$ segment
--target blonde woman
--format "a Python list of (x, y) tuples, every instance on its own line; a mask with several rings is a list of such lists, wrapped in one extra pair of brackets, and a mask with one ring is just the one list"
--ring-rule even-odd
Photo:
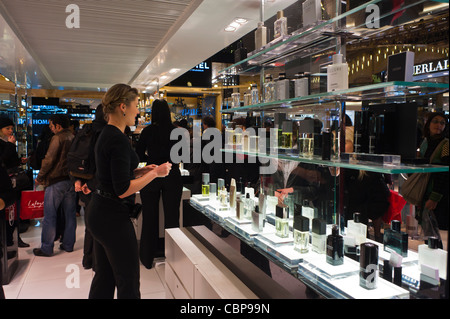
[(132, 148), (129, 138), (124, 133), (127, 126), (132, 126), (139, 111), (137, 107), (139, 94), (137, 90), (125, 84), (116, 84), (109, 89), (102, 100), (103, 110), (108, 119), (108, 123), (103, 129), (98, 139), (95, 147), (96, 177), (98, 181), (98, 187), (91, 200), (86, 224), (95, 241), (94, 245), (95, 275), (92, 281), (89, 295), (90, 299), (110, 299), (114, 297), (114, 291), (117, 286), (117, 298), (135, 299), (140, 298), (139, 281), (139, 258), (137, 241), (132, 223), (130, 219), (130, 207), (134, 207), (134, 194), (156, 178), (167, 176), (171, 168), (171, 164), (151, 165), (138, 169), (139, 158)]

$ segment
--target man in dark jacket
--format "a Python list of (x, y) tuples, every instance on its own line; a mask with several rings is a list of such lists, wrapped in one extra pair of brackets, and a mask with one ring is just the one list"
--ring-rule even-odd
[(67, 116), (62, 114), (56, 114), (51, 117), (49, 126), (54, 134), (38, 175), (35, 181), (38, 184), (45, 186), (44, 205), (44, 218), (42, 223), (41, 248), (34, 248), (33, 253), (37, 256), (51, 256), (53, 253), (54, 240), (56, 232), (56, 226), (57, 212), (60, 205), (63, 210), (65, 218), (65, 222), (64, 237), (60, 249), (71, 252), (75, 242), (76, 220), (76, 196), (73, 183), (70, 180), (67, 165), (67, 155), (71, 145), (74, 136), (69, 129), (69, 120)]

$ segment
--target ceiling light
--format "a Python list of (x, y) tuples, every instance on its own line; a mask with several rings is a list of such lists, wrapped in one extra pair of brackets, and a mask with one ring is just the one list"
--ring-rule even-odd
[(248, 21), (248, 19), (242, 18), (235, 18), (224, 30), (228, 32), (233, 32), (237, 30), (240, 26), (247, 23)]
[(180, 69), (176, 68), (172, 68), (169, 72), (169, 73), (174, 74), (180, 71)]

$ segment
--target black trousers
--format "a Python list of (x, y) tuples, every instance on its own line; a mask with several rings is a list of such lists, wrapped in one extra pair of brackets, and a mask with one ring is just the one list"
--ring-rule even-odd
[(93, 249), (94, 241), (92, 236), (87, 226), (87, 222), (88, 218), (87, 216), (89, 212), (88, 208), (91, 201), (92, 196), (93, 192), (86, 195), (82, 193), (79, 194), (81, 200), (85, 205), (85, 233), (84, 240), (83, 255), (82, 264), (84, 268), (89, 269), (94, 267), (94, 256)]
[(132, 222), (129, 217), (128, 210), (125, 206), (114, 200), (102, 197), (94, 192), (88, 207), (87, 222), (87, 226), (94, 239), (95, 274), (91, 284), (89, 295), (89, 299), (110, 299), (114, 298), (114, 291), (117, 286), (117, 299), (140, 299), (140, 271), (138, 249), (137, 241), (135, 232)]
[(157, 257), (159, 237), (159, 201), (162, 196), (164, 212), (164, 222), (165, 228), (174, 228), (179, 227), (179, 218), (180, 212), (179, 210), (183, 186), (181, 176), (178, 170), (163, 178), (158, 178), (154, 180), (148, 185), (140, 191), (143, 208), (142, 228), (140, 242), (140, 259), (142, 263), (147, 269), (151, 269), (154, 258)]

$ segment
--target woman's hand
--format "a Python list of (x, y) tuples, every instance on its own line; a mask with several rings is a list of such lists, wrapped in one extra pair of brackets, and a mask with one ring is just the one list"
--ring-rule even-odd
[(74, 184), (74, 188), (75, 192), (79, 192), (82, 191), (82, 184), (81, 180), (76, 180)]
[(167, 162), (158, 166), (153, 169), (157, 176), (158, 177), (164, 177), (168, 175), (171, 169), (172, 165), (171, 163)]
[(16, 143), (16, 139), (15, 139), (14, 135), (10, 135), (9, 137), (8, 135), (8, 142), (10, 142), (14, 144)]
[(82, 190), (83, 194), (87, 195), (91, 193), (91, 191), (88, 187), (86, 183), (81, 187), (81, 192)]
[(437, 205), (439, 203), (433, 200), (430, 199), (425, 202), (425, 208), (429, 210), (435, 210), (435, 209)]
[(287, 197), (289, 193), (293, 193), (294, 191), (294, 190), (291, 186), (290, 188), (278, 189), (274, 192), (276, 197), (278, 198), (278, 203), (281, 204), (283, 203), (285, 198)]

